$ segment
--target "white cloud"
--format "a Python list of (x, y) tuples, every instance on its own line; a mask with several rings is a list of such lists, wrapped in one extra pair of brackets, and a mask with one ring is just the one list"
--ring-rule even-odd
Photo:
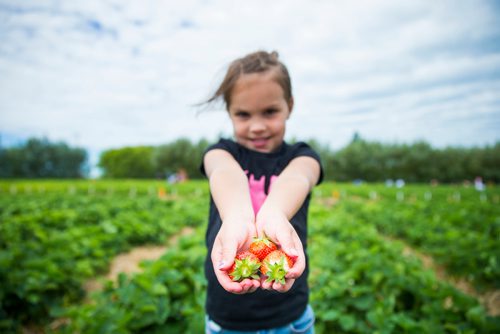
[(499, 11), (491, 1), (402, 2), (393, 0), (365, 1), (257, 1), (245, 3), (221, 0), (172, 2), (151, 0), (140, 2), (129, 1), (13, 2), (0, 5), (0, 132), (29, 136), (43, 135), (98, 150), (126, 145), (159, 144), (182, 136), (215, 138), (220, 133), (231, 134), (231, 128), (224, 112), (205, 112), (196, 117), (194, 104), (208, 97), (222, 77), (224, 68), (232, 59), (259, 48), (278, 50), (291, 71), (297, 107), (288, 125), (288, 137), (311, 138), (339, 147), (349, 141), (355, 131), (373, 140), (407, 142), (422, 139), (436, 145), (479, 145), (500, 140), (499, 132), (494, 129), (500, 118), (500, 46)]

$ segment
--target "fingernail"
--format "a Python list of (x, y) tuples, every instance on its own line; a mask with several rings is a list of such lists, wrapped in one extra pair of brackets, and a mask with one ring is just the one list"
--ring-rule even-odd
[(224, 261), (220, 261), (218, 267), (218, 269), (222, 269), (225, 265), (225, 262)]
[(291, 249), (288, 254), (289, 256), (294, 257), (298, 257), (298, 253), (296, 249)]

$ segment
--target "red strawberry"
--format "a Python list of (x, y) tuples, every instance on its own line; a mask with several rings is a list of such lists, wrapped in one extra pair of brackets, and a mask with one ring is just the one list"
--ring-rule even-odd
[(258, 271), (261, 265), (259, 259), (253, 254), (247, 251), (239, 253), (235, 258), (235, 262), (229, 271), (230, 278), (234, 281), (241, 281), (247, 278), (259, 279)]
[(266, 282), (270, 282), (275, 281), (285, 285), (285, 277), (289, 269), (293, 266), (294, 262), (288, 255), (281, 250), (275, 250), (267, 255), (265, 259), (263, 260), (261, 265), (260, 270), (262, 274), (267, 276)]
[(252, 243), (250, 244), (249, 251), (253, 254), (258, 257), (261, 262), (267, 255), (273, 251), (277, 250), (277, 246), (270, 240), (265, 237), (261, 238), (259, 238), (255, 237)]

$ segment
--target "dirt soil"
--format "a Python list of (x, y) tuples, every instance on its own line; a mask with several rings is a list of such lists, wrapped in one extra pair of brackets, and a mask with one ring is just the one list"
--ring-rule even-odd
[[(116, 282), (119, 273), (123, 272), (129, 274), (139, 272), (142, 270), (139, 265), (143, 260), (155, 260), (162, 256), (169, 248), (176, 244), (179, 238), (186, 235), (192, 234), (195, 230), (191, 227), (185, 227), (178, 233), (170, 238), (166, 244), (161, 246), (147, 246), (134, 248), (134, 249), (127, 253), (120, 254), (114, 258), (110, 266), (109, 272), (105, 276), (90, 280), (83, 285), (88, 295), (93, 292), (101, 290), (103, 286), (102, 282), (106, 279)], [(21, 332), (23, 334), (44, 334), (44, 330), (40, 326), (29, 324), (27, 324), (22, 327)], [(53, 321), (50, 325), (51, 329), (55, 330), (66, 323), (70, 320), (64, 318), (60, 318)]]
[(102, 289), (102, 280), (107, 279), (116, 282), (118, 276), (121, 272), (128, 274), (136, 273), (142, 270), (139, 265), (144, 260), (155, 260), (161, 257), (168, 249), (170, 247), (175, 244), (180, 237), (191, 234), (195, 231), (192, 227), (185, 227), (178, 233), (170, 238), (166, 244), (167, 245), (155, 246), (145, 246), (137, 247), (126, 253), (120, 254), (114, 258), (110, 265), (109, 271), (105, 276), (90, 280), (84, 284), (84, 288), (87, 292), (87, 294)]
[[(500, 290), (492, 290), (479, 293), (466, 279), (454, 277), (448, 274), (443, 266), (436, 264), (433, 258), (414, 249), (409, 246), (402, 240), (397, 240), (405, 244), (403, 252), (404, 256), (415, 256), (421, 260), (425, 268), (431, 269), (435, 272), (438, 279), (449, 283), (459, 290), (466, 294), (477, 298), (490, 316), (500, 316)], [(384, 237), (388, 240), (396, 240), (389, 237)]]

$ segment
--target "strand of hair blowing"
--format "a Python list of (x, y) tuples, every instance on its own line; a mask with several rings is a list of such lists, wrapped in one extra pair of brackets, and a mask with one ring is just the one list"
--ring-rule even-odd
[(278, 52), (274, 51), (270, 52), (262, 51), (257, 51), (235, 60), (230, 65), (223, 80), (215, 92), (205, 103), (209, 104), (221, 98), (222, 98), (227, 109), (229, 108), (231, 101), (231, 92), (238, 79), (244, 74), (259, 73), (270, 71), (275, 71), (276, 79), (277, 83), (282, 87), (284, 93), (284, 97), (288, 102), (292, 97), (292, 91), (290, 75), (287, 68), (279, 59)]

